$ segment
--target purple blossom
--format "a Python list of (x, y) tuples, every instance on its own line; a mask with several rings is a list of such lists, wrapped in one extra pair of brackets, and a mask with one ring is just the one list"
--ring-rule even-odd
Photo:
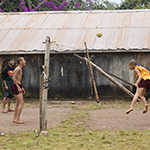
[(62, 10), (63, 8), (63, 6), (62, 3), (60, 7), (59, 5), (59, 9)]
[(65, 0), (64, 5), (69, 6), (69, 5)]
[(23, 5), (25, 3), (22, 2), (19, 4)]
[(75, 8), (79, 8), (80, 6), (80, 2), (77, 2)]
[(27, 7), (23, 6), (22, 7), (22, 8), (24, 12), (28, 12), (28, 11)]
[(35, 10), (37, 11), (39, 7), (36, 7)]
[(37, 12), (38, 8), (43, 4), (38, 4), (36, 8), (35, 9)]
[(30, 9), (30, 12), (34, 12), (33, 8), (31, 11)]
[(57, 6), (52, 7), (56, 10), (59, 10)]
[[(20, 9), (20, 7), (22, 7), (22, 11), (25, 12), (31, 11), (30, 12), (34, 11), (38, 11), (40, 7), (42, 7), (40, 8), (44, 11), (48, 9), (46, 8), (51, 8), (47, 10), (62, 10), (66, 8), (64, 8), (65, 4), (67, 6), (69, 6), (70, 2), (71, 1), (65, 0), (58, 1), (56, 0), (36, 0), (40, 3), (38, 4), (32, 4), (32, 0), (28, 0), (28, 1), (27, 3), (27, 0), (19, 0), (19, 4), (18, 2), (19, 8), (18, 6), (14, 8), (14, 12), (18, 12), (16, 11)], [(85, 7), (83, 7), (87, 10), (91, 10), (91, 8), (86, 6), (89, 5), (90, 4), (95, 4), (91, 1), (93, 0), (86, 0), (84, 1), (85, 3)], [(81, 4), (82, 3), (78, 0), (76, 0), (76, 3), (75, 8), (78, 9), (79, 9), (79, 8)], [(8, 0), (3, 0), (3, 1), (0, 5), (3, 5), (6, 1), (10, 1)], [(4, 11), (1, 8), (0, 7), (0, 12)], [(34, 9), (32, 8), (34, 5)], [(86, 5), (86, 2), (88, 4)], [(29, 2), (29, 5), (28, 3)]]
[(54, 2), (49, 2), (49, 5), (55, 5)]
[(0, 12), (4, 12), (3, 11), (0, 7)]
[(65, 4), (63, 5), (67, 4), (66, 0), (63, 4)]
[(52, 7), (52, 9), (55, 5), (55, 3), (53, 2), (46, 1), (44, 4), (44, 6), (49, 8)]
[(29, 6), (29, 10), (31, 11), (32, 10), (32, 6)]
[(89, 7), (87, 7), (86, 10), (93, 10)]

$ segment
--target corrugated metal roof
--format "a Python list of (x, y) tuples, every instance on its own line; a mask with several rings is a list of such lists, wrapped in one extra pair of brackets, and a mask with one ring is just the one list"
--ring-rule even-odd
[[(45, 40), (46, 36), (50, 36), (51, 41), (56, 41), (52, 43), (51, 50), (53, 52), (81, 52), (85, 51), (84, 44), (86, 41), (90, 52), (108, 52), (141, 51), (150, 51), (150, 9), (145, 10), (129, 10), (101, 11), (79, 11), (57, 12), (44, 12), (12, 13), (0, 13), (0, 54), (9, 53), (9, 54), (14, 53), (43, 53), (45, 46), (42, 42), (46, 41)], [(102, 38), (98, 38), (96, 35), (99, 31), (103, 33)]]

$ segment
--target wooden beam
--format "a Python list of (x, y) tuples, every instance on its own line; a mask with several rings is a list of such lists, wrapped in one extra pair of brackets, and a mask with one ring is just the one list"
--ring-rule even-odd
[(90, 71), (93, 83), (95, 94), (97, 102), (99, 103), (99, 98), (97, 90), (96, 83), (94, 77), (93, 70), (91, 65), (90, 58), (88, 51), (87, 45), (85, 41), (84, 44), (86, 49), (88, 60), (89, 65), (90, 69)]
[[(129, 95), (129, 96), (134, 97), (134, 94), (132, 93), (122, 85), (113, 78), (99, 67), (95, 64), (92, 62), (91, 63), (92, 67), (94, 68), (103, 75), (117, 86), (120, 88)], [(87, 62), (88, 62), (88, 60), (85, 56), (83, 59)], [(140, 99), (137, 100), (142, 101)]]
[[(91, 63), (92, 67), (94, 68), (108, 79), (113, 83), (120, 88), (130, 96), (133, 98), (134, 96), (134, 94), (132, 93), (122, 85), (114, 79), (102, 69), (98, 66), (92, 62)], [(76, 54), (74, 54), (75, 56), (81, 59), (86, 61), (87, 63), (88, 61), (89, 60), (85, 57), (82, 57)], [(137, 99), (140, 101), (141, 101), (139, 98)]]
[(117, 76), (112, 74), (105, 70), (101, 68), (101, 69), (107, 73), (108, 74), (118, 79), (119, 80), (123, 81), (125, 83), (135, 87), (134, 82), (133, 84), (120, 78)]
[(48, 90), (48, 82), (47, 82), (49, 78), (49, 69), (50, 55), (49, 56), (50, 48), (50, 37), (47, 36), (46, 38), (45, 51), (44, 67), (44, 74), (43, 79), (44, 77), (43, 82), (44, 82), (43, 86), (42, 99), (42, 116), (41, 120), (42, 126), (42, 130), (44, 130), (44, 132), (47, 128), (47, 121), (46, 116), (47, 106)]

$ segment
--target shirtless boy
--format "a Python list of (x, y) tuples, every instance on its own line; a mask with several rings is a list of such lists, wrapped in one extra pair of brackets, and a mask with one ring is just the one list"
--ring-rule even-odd
[(135, 60), (134, 59), (130, 61), (129, 64), (129, 68), (132, 70), (134, 70), (135, 75), (137, 79), (136, 83), (135, 84), (136, 88), (136, 92), (131, 104), (129, 110), (125, 113), (127, 114), (131, 112), (132, 110), (133, 112), (133, 107), (136, 102), (139, 96), (141, 100), (144, 104), (143, 114), (144, 112), (145, 114), (148, 110), (148, 106), (146, 102), (146, 100), (144, 96), (146, 92), (150, 89), (150, 73), (146, 68), (139, 66), (137, 66), (137, 64)]
[(22, 83), (21, 85), (22, 73), (22, 69), (25, 65), (26, 62), (23, 57), (19, 57), (17, 60), (18, 66), (15, 68), (14, 73), (13, 80), (15, 82), (11, 85), (11, 89), (15, 96), (16, 102), (14, 117), (13, 122), (20, 124), (26, 123), (25, 122), (20, 120), (20, 115), (24, 104), (23, 95), (24, 94), (26, 93), (24, 89)]

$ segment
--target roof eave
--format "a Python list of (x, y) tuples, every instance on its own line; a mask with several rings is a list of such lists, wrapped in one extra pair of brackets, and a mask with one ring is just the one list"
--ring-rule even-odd
[(19, 14), (25, 15), (30, 14), (28, 15), (37, 14), (73, 14), (77, 13), (75, 14), (79, 13), (77, 14), (83, 13), (81, 14), (86, 13), (101, 13), (99, 12), (103, 13), (103, 12), (107, 13), (107, 12), (109, 13), (114, 12), (112, 13), (117, 12), (119, 13), (122, 12), (120, 13), (125, 12), (146, 12), (150, 11), (150, 9), (136, 9), (132, 10), (82, 10), (78, 11), (80, 10), (76, 11), (40, 11), (36, 12), (38, 11), (34, 12), (1, 12), (0, 15), (21, 15)]
[[(122, 53), (127, 52), (129, 53), (134, 52), (139, 52), (141, 53), (146, 52), (150, 52), (150, 49), (141, 49), (143, 50), (139, 49), (141, 50), (137, 49), (127, 49), (129, 50), (125, 49), (121, 49), (113, 50), (108, 49), (106, 50), (107, 49), (102, 50), (94, 49), (90, 50), (89, 48), (89, 53), (115, 53), (120, 52), (118, 53), (124, 52)], [(17, 54), (21, 55), (20, 54), (24, 55), (25, 54), (44, 54), (44, 50), (40, 51), (42, 50), (38, 51), (39, 50), (35, 51), (9, 51), (9, 54), (8, 51), (4, 51), (0, 52), (0, 55), (12, 55)], [(51, 50), (50, 53), (53, 54), (61, 54), (66, 53), (64, 54), (75, 53), (85, 53), (85, 52), (84, 48), (83, 50), (69, 50), (61, 51)]]

